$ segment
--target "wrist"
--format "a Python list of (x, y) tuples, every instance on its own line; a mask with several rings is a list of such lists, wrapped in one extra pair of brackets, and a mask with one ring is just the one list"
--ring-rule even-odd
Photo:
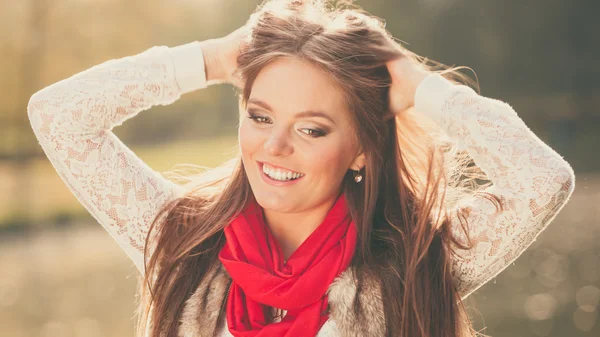
[(219, 44), (218, 40), (207, 40), (202, 43), (202, 50), (204, 58), (204, 64), (207, 82), (221, 82), (225, 80), (225, 76), (222, 64), (219, 57)]
[(419, 86), (423, 81), (430, 73), (430, 72), (425, 69), (418, 63), (412, 59), (408, 58), (403, 58), (399, 63), (400, 71), (402, 79), (403, 78), (402, 82), (404, 85), (404, 89), (406, 96), (410, 101), (410, 106), (414, 105), (414, 99), (416, 91)]

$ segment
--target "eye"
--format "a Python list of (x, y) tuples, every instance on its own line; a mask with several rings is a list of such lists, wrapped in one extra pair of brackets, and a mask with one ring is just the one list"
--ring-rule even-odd
[(325, 131), (317, 129), (300, 129), (300, 131), (314, 138), (322, 137), (326, 135)]
[(267, 117), (258, 115), (252, 112), (248, 111), (249, 116), (248, 117), (249, 119), (258, 124), (262, 124), (271, 123), (269, 118)]

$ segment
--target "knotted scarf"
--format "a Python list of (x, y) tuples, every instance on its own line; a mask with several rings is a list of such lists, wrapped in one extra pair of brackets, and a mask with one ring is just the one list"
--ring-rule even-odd
[[(279, 336), (315, 336), (328, 318), (328, 301), (326, 292), (333, 280), (349, 266), (354, 252), (357, 236), (356, 228), (349, 215), (345, 197), (342, 193), (327, 214), (324, 220), (313, 232), (293, 253), (285, 263), (281, 249), (265, 222), (262, 209), (254, 200), (248, 204), (240, 214), (234, 218), (224, 230), (226, 242), (218, 257), (232, 278), (232, 284), (227, 298), (226, 315), (229, 331), (236, 337), (258, 336), (262, 337)], [(270, 322), (270, 307), (287, 310), (285, 317), (279, 322)]]

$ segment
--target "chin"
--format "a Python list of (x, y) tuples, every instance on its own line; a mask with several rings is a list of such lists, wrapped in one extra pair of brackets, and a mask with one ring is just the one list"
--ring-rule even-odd
[(271, 211), (283, 213), (287, 213), (293, 211), (294, 207), (293, 202), (289, 198), (285, 199), (285, 200), (278, 196), (270, 195), (265, 195), (258, 193), (259, 194), (254, 194), (257, 202), (262, 208), (267, 209)]

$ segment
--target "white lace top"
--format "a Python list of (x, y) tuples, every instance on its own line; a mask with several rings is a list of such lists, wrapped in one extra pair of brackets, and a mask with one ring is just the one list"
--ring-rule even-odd
[[(28, 115), (37, 139), (57, 172), (82, 204), (122, 247), (141, 272), (143, 268), (143, 246), (150, 222), (154, 219), (161, 205), (183, 193), (182, 189), (150, 168), (116, 137), (112, 129), (152, 106), (169, 104), (179, 99), (182, 94), (207, 86), (202, 52), (199, 41), (175, 47), (157, 46), (136, 55), (108, 61), (40, 90), (31, 97), (28, 107)], [(498, 215), (494, 204), (482, 197), (463, 201), (458, 205), (468, 205), (471, 210), (468, 217), (470, 235), (478, 244), (453, 262), (454, 281), (464, 298), (507, 267), (535, 240), (567, 202), (574, 189), (575, 175), (569, 164), (530, 130), (507, 103), (480, 96), (469, 87), (453, 84), (439, 75), (432, 74), (421, 83), (416, 92), (415, 106), (418, 111), (429, 116), (463, 147), (494, 184), (488, 190), (503, 199), (506, 210)]]

